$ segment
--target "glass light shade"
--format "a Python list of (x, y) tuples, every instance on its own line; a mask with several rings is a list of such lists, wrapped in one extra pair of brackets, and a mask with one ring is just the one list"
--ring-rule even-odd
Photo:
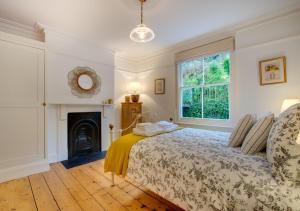
[(285, 110), (294, 105), (298, 103), (300, 103), (300, 99), (285, 99), (283, 102), (281, 109), (281, 112), (285, 111)]
[(130, 38), (132, 41), (139, 42), (143, 43), (148, 42), (154, 39), (155, 37), (155, 35), (153, 31), (145, 25), (143, 24), (139, 24), (137, 27), (132, 30), (130, 34)]

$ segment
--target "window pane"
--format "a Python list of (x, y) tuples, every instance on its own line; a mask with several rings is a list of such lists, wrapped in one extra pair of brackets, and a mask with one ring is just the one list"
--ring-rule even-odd
[(203, 84), (203, 67), (202, 60), (204, 59), (200, 59), (198, 60), (194, 60), (181, 63), (180, 67), (181, 77), (181, 85), (184, 86), (195, 86)]
[(224, 85), (220, 86), (213, 86), (205, 87), (203, 90), (203, 99), (204, 103), (203, 104), (204, 108), (203, 109), (203, 114), (204, 118), (217, 119), (229, 119), (229, 108), (228, 89), (228, 85)]
[(219, 54), (206, 57), (204, 57), (204, 65), (203, 63), (205, 74), (204, 78), (205, 84), (210, 84), (227, 83), (229, 82), (230, 74), (230, 56), (229, 52), (224, 52)]
[(202, 118), (202, 94), (202, 88), (190, 88), (186, 89), (183, 89), (182, 92), (182, 117), (201, 118)]

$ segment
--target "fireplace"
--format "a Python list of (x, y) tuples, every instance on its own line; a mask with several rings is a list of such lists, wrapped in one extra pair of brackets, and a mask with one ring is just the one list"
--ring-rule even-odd
[(68, 113), (67, 126), (68, 124), (68, 160), (61, 162), (68, 168), (79, 165), (96, 160), (101, 158), (100, 153), (101, 155), (101, 112), (77, 112), (75, 113)]
[(68, 159), (72, 159), (82, 155), (86, 155), (91, 153), (100, 152), (101, 150), (101, 112), (83, 112), (81, 113), (68, 113)]

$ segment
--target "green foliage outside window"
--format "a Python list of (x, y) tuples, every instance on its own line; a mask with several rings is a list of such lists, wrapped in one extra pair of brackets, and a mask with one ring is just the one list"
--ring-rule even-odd
[(224, 52), (216, 55), (205, 57), (195, 60), (189, 61), (182, 63), (180, 67), (181, 77), (181, 102), (182, 117), (197, 118), (222, 119), (229, 119), (229, 100), (228, 89), (230, 77), (230, 57), (228, 52)]
[(184, 115), (184, 117), (198, 118), (202, 118), (202, 89), (200, 88), (191, 88), (193, 89), (189, 89), (183, 90), (182, 98), (183, 96), (182, 104), (182, 108)]

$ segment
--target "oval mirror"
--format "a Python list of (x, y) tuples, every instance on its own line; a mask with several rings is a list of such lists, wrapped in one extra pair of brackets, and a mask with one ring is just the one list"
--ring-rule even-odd
[(93, 86), (93, 81), (91, 77), (88, 75), (86, 74), (82, 74), (78, 76), (78, 81), (77, 79), (78, 85), (79, 87), (84, 90), (90, 90)]

